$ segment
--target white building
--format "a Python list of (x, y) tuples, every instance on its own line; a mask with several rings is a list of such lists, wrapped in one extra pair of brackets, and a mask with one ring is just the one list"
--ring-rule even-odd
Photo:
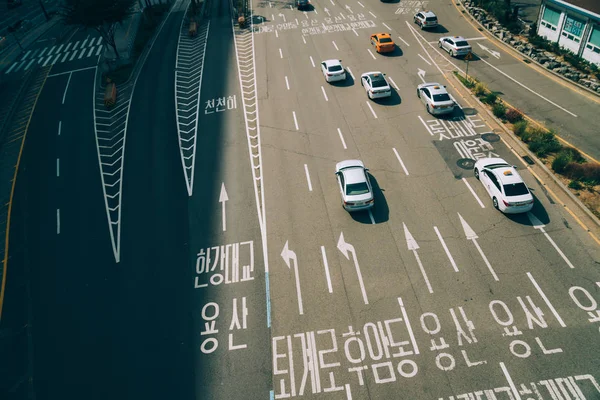
[(568, 49), (583, 58), (600, 66), (600, 0), (542, 0), (538, 21), (537, 34), (553, 42), (558, 42), (561, 47)]

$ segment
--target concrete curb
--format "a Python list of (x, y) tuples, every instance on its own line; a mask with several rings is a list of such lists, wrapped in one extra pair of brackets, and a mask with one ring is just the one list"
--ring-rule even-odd
[(546, 68), (538, 62), (533, 59), (529, 56), (519, 51), (494, 35), (491, 31), (486, 28), (476, 19), (473, 16), (465, 6), (460, 1), (452, 0), (453, 4), (457, 7), (461, 7), (470, 18), (473, 21), (483, 29), (499, 43), (505, 48), (512, 51), (520, 56), (525, 57), (529, 61), (534, 64), (541, 69), (552, 74), (557, 77), (569, 84), (590, 93), (596, 95), (594, 96), (600, 97), (600, 93), (584, 86), (565, 77), (561, 74), (557, 73), (550, 69)]
[[(468, 90), (471, 96), (487, 113), (504, 131), (517, 145), (521, 151), (525, 152), (554, 182), (586, 215), (589, 218), (600, 228), (600, 220), (567, 188), (543, 162), (539, 160), (537, 156), (528, 149), (526, 144), (509, 129), (505, 125), (502, 121), (498, 119), (488, 107), (483, 103), (464, 86), (457, 76), (453, 73), (452, 75), (454, 78), (463, 89)], [(567, 205), (563, 203), (562, 205), (566, 207)], [(528, 169), (532, 167), (529, 164)], [(509, 148), (514, 149), (514, 148), (509, 146)]]

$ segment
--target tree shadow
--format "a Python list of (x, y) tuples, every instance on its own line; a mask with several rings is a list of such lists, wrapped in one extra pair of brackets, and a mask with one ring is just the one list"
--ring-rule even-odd
[(350, 216), (357, 222), (365, 224), (373, 224), (369, 212), (370, 211), (376, 224), (387, 222), (389, 219), (389, 208), (384, 193), (385, 189), (380, 188), (379, 184), (372, 174), (368, 173), (373, 190), (374, 198), (374, 206), (369, 210), (367, 210), (350, 213)]

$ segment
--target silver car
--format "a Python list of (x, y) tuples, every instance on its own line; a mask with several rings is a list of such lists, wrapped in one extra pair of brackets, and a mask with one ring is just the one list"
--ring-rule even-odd
[(346, 73), (345, 69), (341, 63), (342, 60), (330, 59), (331, 60), (326, 60), (321, 63), (321, 69), (324, 76), (327, 82), (343, 81), (346, 80)]
[(364, 210), (373, 207), (374, 203), (374, 197), (372, 187), (367, 173), (368, 169), (366, 169), (363, 162), (359, 160), (345, 160), (336, 164), (336, 175), (341, 195), (343, 208), (350, 212)]
[(438, 26), (438, 21), (437, 16), (432, 12), (427, 10), (425, 11), (420, 11), (415, 14), (414, 18), (414, 22), (419, 25), (421, 29), (430, 28), (434, 28)]
[(450, 96), (446, 89), (446, 87), (438, 83), (433, 82), (431, 83), (424, 83), (417, 86), (417, 95), (426, 106), (427, 111), (431, 114), (434, 115), (448, 114), (453, 112), (456, 104), (454, 100)]
[(460, 36), (448, 36), (446, 37), (441, 37), (438, 42), (439, 47), (447, 51), (450, 55), (454, 57), (459, 56), (465, 56), (471, 52), (472, 48), (464, 37)]
[(382, 98), (391, 96), (391, 88), (386, 79), (383, 73), (375, 71), (371, 72), (361, 74), (361, 84), (365, 89), (370, 100), (371, 99)]

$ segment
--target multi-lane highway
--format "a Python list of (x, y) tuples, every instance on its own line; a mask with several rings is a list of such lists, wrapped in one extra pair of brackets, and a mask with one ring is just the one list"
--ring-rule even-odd
[[(195, 36), (189, 37), (188, 1), (175, 0), (136, 76), (121, 91), (113, 112), (101, 106), (95, 65), (53, 65), (32, 118), (17, 184), (11, 244), (15, 251), (8, 268), (30, 269), (32, 276), (32, 384), (37, 398), (256, 399), (600, 399), (598, 348), (600, 321), (600, 251), (598, 243), (547, 190), (542, 178), (532, 175), (516, 150), (507, 147), (505, 133), (491, 129), (486, 112), (453, 87), (449, 71), (461, 63), (437, 51), (437, 36), (460, 34), (494, 45), (465, 31), (469, 28), (450, 0), (393, 3), (359, 0), (313, 0), (309, 11), (299, 11), (289, 2), (251, 2), (253, 24), (244, 30), (233, 24), (232, 6), (228, 0), (209, 0)], [(506, 216), (494, 209), (489, 195), (472, 173), (473, 159), (497, 155), (516, 165), (536, 200), (529, 214)], [(337, 161), (360, 158), (369, 169), (376, 205), (369, 211), (350, 214), (343, 209), (334, 171)], [(463, 107), (447, 118), (429, 116), (416, 94), (416, 86), (424, 81), (440, 82)], [(393, 87), (391, 99), (370, 101), (360, 83), (361, 73), (381, 70)], [(443, 28), (435, 32), (419, 31), (412, 22), (413, 9), (425, 6), (437, 12)], [(328, 84), (319, 67), (324, 59), (341, 59), (349, 74), (345, 82)], [(526, 105), (547, 117), (564, 111), (517, 86)], [(379, 55), (369, 43), (371, 33), (390, 32), (398, 48), (390, 55)], [(74, 35), (52, 52), (63, 55), (67, 42), (89, 48), (91, 37)], [(546, 79), (547, 90), (565, 91), (582, 103), (580, 94)], [(594, 122), (577, 106), (577, 121)]]

